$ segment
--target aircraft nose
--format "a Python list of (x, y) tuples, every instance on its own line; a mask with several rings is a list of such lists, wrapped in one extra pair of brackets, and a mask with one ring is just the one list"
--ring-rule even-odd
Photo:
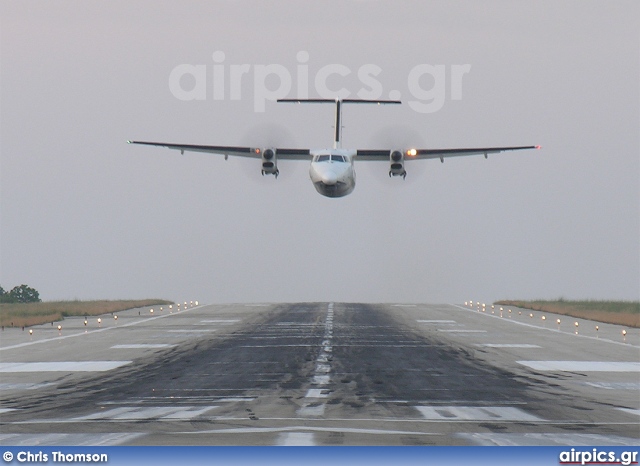
[(323, 173), (321, 177), (322, 181), (325, 185), (335, 185), (337, 182), (337, 175), (332, 171), (327, 171)]

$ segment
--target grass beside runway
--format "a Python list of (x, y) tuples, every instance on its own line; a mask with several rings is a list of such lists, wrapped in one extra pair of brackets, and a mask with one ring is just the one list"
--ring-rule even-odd
[(579, 301), (575, 301), (561, 299), (557, 300), (534, 300), (530, 301), (510, 300), (503, 300), (495, 302), (496, 305), (511, 306), (538, 311), (542, 311), (557, 314), (564, 315), (607, 323), (629, 326), (630, 327), (640, 327), (640, 302), (636, 301), (599, 301), (595, 300)]
[(14, 303), (0, 304), (0, 325), (4, 327), (25, 327), (58, 321), (71, 316), (92, 316), (122, 311), (135, 308), (159, 305), (174, 304), (170, 301), (157, 299), (148, 299), (144, 300), (131, 300), (65, 301), (29, 303)]

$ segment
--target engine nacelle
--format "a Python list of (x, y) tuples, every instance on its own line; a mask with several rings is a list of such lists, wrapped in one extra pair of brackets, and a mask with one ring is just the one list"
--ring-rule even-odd
[(277, 178), (279, 171), (277, 167), (277, 156), (276, 149), (272, 148), (263, 149), (261, 161), (262, 161), (262, 168), (261, 172), (263, 176), (266, 174), (272, 174)]
[(400, 150), (392, 150), (389, 155), (390, 159), (390, 165), (389, 176), (402, 176), (404, 179), (406, 176), (406, 171), (404, 167), (404, 152)]

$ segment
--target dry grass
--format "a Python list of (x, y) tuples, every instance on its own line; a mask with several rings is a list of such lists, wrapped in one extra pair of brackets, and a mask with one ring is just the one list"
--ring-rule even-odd
[(121, 311), (141, 307), (156, 305), (171, 304), (172, 301), (147, 299), (149, 300), (91, 301), (71, 301), (24, 303), (14, 303), (0, 304), (0, 325), (10, 327), (32, 326), (61, 320), (65, 317), (74, 316), (92, 316)]
[(634, 301), (572, 301), (562, 299), (554, 301), (537, 300), (531, 301), (503, 300), (494, 304), (512, 306), (539, 311), (541, 311), (601, 322), (622, 325), (630, 327), (640, 327), (640, 302)]

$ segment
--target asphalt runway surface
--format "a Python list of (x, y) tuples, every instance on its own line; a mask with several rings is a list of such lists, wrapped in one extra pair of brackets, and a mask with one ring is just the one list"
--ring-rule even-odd
[(58, 323), (25, 329), (6, 328), (2, 331), (0, 347), (0, 445), (522, 445), (638, 445), (640, 441), (640, 330), (512, 308), (459, 305), (330, 303), (195, 305), (190, 303), (179, 308), (143, 308), (97, 318), (70, 318)]

